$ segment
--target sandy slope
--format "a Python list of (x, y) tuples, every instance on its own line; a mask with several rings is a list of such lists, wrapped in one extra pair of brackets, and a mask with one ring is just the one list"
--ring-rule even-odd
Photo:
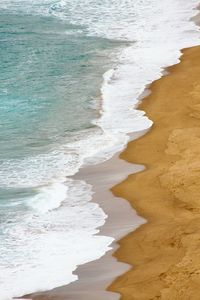
[(146, 170), (137, 174), (131, 175), (123, 182), (113, 188), (114, 194), (127, 199), (140, 215), (147, 219), (149, 222), (124, 238), (120, 242), (121, 247), (116, 253), (117, 258), (134, 266), (129, 272), (114, 281), (109, 290), (122, 293), (122, 300), (142, 300), (165, 299), (196, 300), (200, 299), (200, 47), (183, 50), (184, 54), (181, 63), (168, 69), (170, 74), (153, 83), (151, 87), (152, 94), (143, 101), (139, 108), (146, 111), (149, 118), (154, 121), (154, 125), (150, 132), (138, 140), (131, 142), (120, 157), (130, 162), (146, 165)]

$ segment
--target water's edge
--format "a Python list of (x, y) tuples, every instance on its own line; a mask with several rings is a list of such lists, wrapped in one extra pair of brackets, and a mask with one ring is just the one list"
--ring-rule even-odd
[[(93, 166), (83, 167), (72, 179), (82, 179), (93, 186), (93, 190), (95, 194), (92, 201), (99, 204), (100, 206), (108, 216), (108, 218), (105, 224), (100, 230), (100, 234), (103, 235), (114, 237), (115, 241), (111, 245), (113, 249), (106, 254), (103, 258), (86, 264), (80, 267), (76, 270), (76, 274), (78, 274), (79, 280), (66, 286), (66, 287), (57, 288), (49, 292), (39, 293), (34, 294), (24, 297), (30, 299), (67, 299), (66, 297), (70, 296), (70, 299), (94, 299), (94, 295), (97, 300), (106, 297), (106, 299), (119, 299), (119, 295), (106, 292), (107, 286), (118, 276), (124, 272), (130, 267), (122, 263), (116, 262), (116, 259), (112, 255), (118, 246), (117, 241), (132, 231), (145, 222), (145, 221), (135, 214), (126, 201), (122, 201), (111, 194), (110, 188), (124, 179), (129, 175), (140, 170), (143, 166), (135, 166), (122, 161), (118, 157), (120, 153), (118, 153), (113, 158), (101, 164)], [(168, 75), (166, 66), (160, 77)], [(142, 131), (137, 133), (137, 137), (141, 136), (147, 132)], [(193, 19), (198, 26), (199, 19), (197, 16)], [(136, 137), (133, 133), (130, 140), (134, 140)], [(147, 95), (144, 93), (140, 100), (141, 101)], [(120, 213), (120, 225), (119, 227), (118, 217)], [(135, 223), (133, 226), (133, 215), (135, 219)], [(150, 92), (147, 86), (145, 91)], [(175, 64), (173, 65), (180, 63), (180, 59)], [(99, 176), (101, 179), (101, 175), (103, 179), (99, 181)], [(109, 204), (106, 202), (109, 198)], [(180, 56), (182, 55), (180, 51)]]
[[(37, 300), (44, 299), (65, 299), (69, 296), (72, 299), (95, 299), (100, 299), (104, 298), (114, 300), (119, 298), (118, 294), (111, 293), (106, 291), (107, 286), (118, 276), (129, 269), (129, 266), (123, 263), (119, 263), (113, 256), (114, 251), (118, 248), (117, 241), (140, 226), (140, 225), (145, 223), (145, 220), (141, 218), (133, 211), (128, 202), (114, 196), (110, 189), (112, 186), (125, 179), (129, 174), (138, 172), (144, 168), (140, 165), (133, 165), (121, 160), (118, 152), (114, 157), (107, 161), (96, 166), (89, 166), (81, 169), (78, 174), (73, 177), (75, 179), (84, 179), (87, 183), (92, 184), (94, 195), (92, 201), (99, 204), (100, 206), (108, 216), (108, 217), (104, 225), (100, 228), (99, 233), (101, 235), (113, 237), (114, 239), (113, 243), (111, 244), (112, 250), (109, 251), (101, 258), (78, 267), (75, 272), (78, 276), (78, 280), (65, 286), (57, 288), (47, 292), (37, 293), (25, 296), (24, 298)], [(141, 131), (132, 135), (131, 139), (138, 138), (147, 132)]]

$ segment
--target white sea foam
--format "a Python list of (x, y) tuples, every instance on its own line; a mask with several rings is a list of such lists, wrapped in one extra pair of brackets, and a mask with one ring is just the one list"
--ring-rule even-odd
[(25, 0), (1, 0), (0, 8), (18, 11), (23, 2), (24, 11), (40, 14), (49, 14), (78, 25), (83, 25), (87, 34), (105, 38), (126, 41), (124, 48), (118, 54), (118, 62), (112, 70), (108, 70), (103, 76), (101, 117), (93, 122), (100, 127), (80, 132), (73, 136), (70, 143), (66, 144), (64, 140), (62, 145), (45, 154), (20, 160), (15, 159), (1, 162), (0, 174), (1, 186), (8, 188), (31, 188), (35, 191), (35, 195), (27, 199), (21, 199), (18, 206), (21, 211), (22, 202), (28, 209), (20, 214), (23, 218), (12, 214), (7, 227), (1, 229), (6, 238), (0, 249), (2, 259), (0, 279), (1, 300), (40, 290), (50, 289), (76, 280), (76, 276), (72, 274), (78, 265), (98, 258), (108, 250), (112, 239), (108, 237), (96, 236), (97, 228), (105, 222), (106, 216), (98, 205), (90, 202), (92, 195), (92, 187), (83, 181), (76, 181), (65, 177), (75, 174), (82, 165), (88, 163), (93, 164), (107, 159), (125, 146), (128, 141), (130, 132), (146, 129), (150, 127), (152, 123), (143, 112), (136, 110), (139, 98), (148, 84), (162, 76), (163, 68), (178, 63), (181, 54), (180, 49), (199, 44), (199, 30), (190, 19), (198, 12), (193, 9), (200, 3), (196, 0), (166, 0), (106, 1), (80, 0), (44, 1), (38, 0), (33, 3)]
[[(73, 273), (77, 266), (102, 256), (109, 248), (112, 238), (101, 236), (94, 236), (98, 231), (98, 227), (103, 225), (106, 216), (96, 203), (90, 203), (91, 197), (91, 186), (82, 181), (68, 179), (62, 187), (57, 184), (41, 189), (39, 198), (28, 199), (26, 203), (31, 208), (18, 218), (18, 211), (12, 218), (6, 227), (2, 225), (1, 232), (1, 237), (5, 236), (1, 243), (1, 263), (0, 286), (1, 293), (0, 299), (10, 299), (14, 296), (19, 296), (39, 290), (47, 290), (76, 280), (78, 278)], [(56, 209), (59, 205), (58, 201), (59, 193), (62, 200), (62, 209)]]

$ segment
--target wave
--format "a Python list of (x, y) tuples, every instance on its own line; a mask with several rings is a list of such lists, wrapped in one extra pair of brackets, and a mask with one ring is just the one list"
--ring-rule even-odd
[[(24, 199), (26, 204), (30, 208), (19, 215), (19, 207), (7, 220), (7, 226), (4, 225), (1, 229), (1, 237), (2, 241), (0, 249), (1, 255), (1, 274), (0, 279), (1, 299), (6, 299), (37, 291), (46, 290), (69, 283), (77, 279), (73, 272), (79, 265), (100, 257), (109, 249), (109, 245), (113, 239), (109, 237), (95, 235), (98, 231), (98, 227), (104, 224), (106, 216), (100, 207), (96, 204), (90, 202), (92, 195), (92, 187), (83, 181), (69, 179), (63, 184), (57, 183), (41, 188), (38, 195), (32, 198)], [(57, 209), (60, 205), (60, 201), (62, 201), (62, 209)]]

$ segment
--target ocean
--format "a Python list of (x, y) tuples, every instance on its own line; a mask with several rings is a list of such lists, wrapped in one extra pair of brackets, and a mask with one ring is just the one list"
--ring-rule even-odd
[(198, 0), (150, 0), (60, 0), (1, 0), (0, 7), (0, 300), (7, 300), (29, 293), (51, 289), (71, 282), (78, 279), (74, 272), (78, 265), (97, 259), (110, 249), (113, 238), (108, 236), (96, 235), (107, 217), (99, 205), (91, 201), (93, 193), (92, 187), (83, 180), (76, 180), (72, 178), (83, 165), (97, 164), (108, 159), (124, 148), (128, 141), (129, 133), (150, 128), (152, 123), (143, 112), (136, 109), (142, 94), (151, 82), (161, 77), (165, 67), (178, 63), (181, 55), (180, 49), (199, 44), (199, 29), (190, 19), (197, 14)]

